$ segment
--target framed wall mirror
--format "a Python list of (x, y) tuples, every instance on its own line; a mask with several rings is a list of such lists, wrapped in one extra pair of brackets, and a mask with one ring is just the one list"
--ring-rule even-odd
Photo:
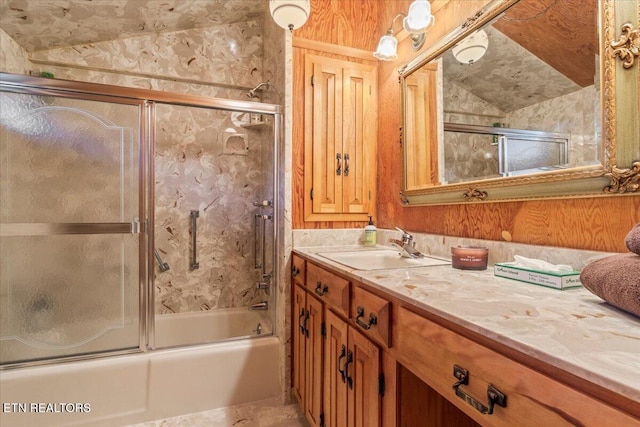
[(493, 1), (440, 41), (400, 70), (403, 108), (403, 179), (402, 202), (407, 205), (448, 204), (483, 201), (488, 202), (545, 198), (585, 197), (597, 195), (634, 194), (640, 190), (640, 133), (638, 121), (640, 111), (638, 50), (640, 46), (640, 4), (635, 0), (584, 1), (580, 0), (512, 0)]

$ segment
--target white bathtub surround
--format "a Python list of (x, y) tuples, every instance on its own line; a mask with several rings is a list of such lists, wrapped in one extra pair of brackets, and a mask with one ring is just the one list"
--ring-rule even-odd
[(277, 398), (219, 409), (154, 421), (128, 426), (133, 427), (232, 427), (307, 427), (308, 424), (297, 404), (283, 406)]
[[(419, 233), (406, 230), (414, 236), (416, 249), (425, 254), (451, 259), (450, 247), (461, 245), (481, 246), (489, 248), (489, 265), (499, 262), (510, 262), (514, 260), (514, 255), (521, 255), (529, 258), (540, 259), (556, 264), (567, 264), (580, 271), (590, 260), (610, 255), (612, 253), (572, 249), (560, 247), (543, 246), (517, 243)], [(362, 246), (364, 235), (364, 229), (300, 230), (293, 230), (294, 247), (308, 247), (346, 245)], [(390, 238), (400, 239), (402, 232), (386, 229), (377, 229), (377, 236), (378, 246), (391, 246), (388, 242)]]
[(168, 350), (161, 350), (138, 354), (56, 365), (12, 370), (0, 372), (0, 394), (3, 403), (41, 403), (78, 402), (90, 405), (90, 412), (78, 413), (0, 413), (0, 425), (7, 427), (37, 426), (42, 427), (65, 426), (114, 427), (167, 418), (268, 399), (279, 399), (281, 392), (279, 373), (279, 341), (275, 336), (217, 344)]

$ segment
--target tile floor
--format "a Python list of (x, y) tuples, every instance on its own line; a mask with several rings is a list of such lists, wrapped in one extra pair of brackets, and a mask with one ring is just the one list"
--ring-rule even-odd
[(309, 425), (304, 417), (297, 404), (282, 405), (278, 399), (267, 400), (191, 414), (160, 420), (152, 421), (129, 426), (130, 427), (308, 427)]

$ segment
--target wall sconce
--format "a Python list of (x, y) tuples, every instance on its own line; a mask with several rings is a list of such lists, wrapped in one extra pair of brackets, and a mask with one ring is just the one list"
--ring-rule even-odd
[(458, 61), (464, 64), (473, 64), (483, 57), (488, 47), (488, 37), (485, 31), (481, 29), (471, 34), (455, 45), (452, 49), (453, 56)]
[(385, 61), (391, 61), (397, 59), (397, 40), (393, 31), (393, 25), (399, 17), (404, 17), (403, 22), (403, 27), (410, 35), (413, 50), (417, 51), (423, 46), (425, 39), (425, 33), (435, 24), (435, 18), (431, 13), (431, 9), (428, 0), (416, 0), (410, 6), (408, 15), (401, 13), (395, 16), (386, 34), (381, 37), (377, 49), (373, 54), (377, 59)]
[(311, 9), (310, 0), (270, 0), (270, 12), (273, 19), (279, 27), (292, 31), (300, 27), (307, 21)]

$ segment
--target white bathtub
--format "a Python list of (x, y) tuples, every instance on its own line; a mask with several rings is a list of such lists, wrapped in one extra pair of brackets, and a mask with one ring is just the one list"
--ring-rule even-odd
[[(0, 372), (0, 398), (1, 402), (0, 423), (1, 427), (95, 426), (115, 427), (223, 407), (280, 396), (279, 371), (279, 341), (277, 337), (269, 336), (200, 346), (151, 351), (144, 353), (4, 371)], [(161, 342), (176, 345), (168, 334), (186, 335), (204, 328), (202, 321), (210, 326), (212, 319), (204, 316), (171, 315), (176, 324), (163, 324), (169, 317), (158, 323)], [(252, 325), (260, 313), (254, 311), (255, 315), (245, 317), (247, 325)]]
[(272, 330), (268, 312), (259, 310), (250, 311), (245, 308), (228, 309), (160, 315), (156, 316), (155, 325), (155, 348), (163, 348), (176, 346), (214, 342), (231, 338), (239, 338), (265, 334), (270, 334)]

